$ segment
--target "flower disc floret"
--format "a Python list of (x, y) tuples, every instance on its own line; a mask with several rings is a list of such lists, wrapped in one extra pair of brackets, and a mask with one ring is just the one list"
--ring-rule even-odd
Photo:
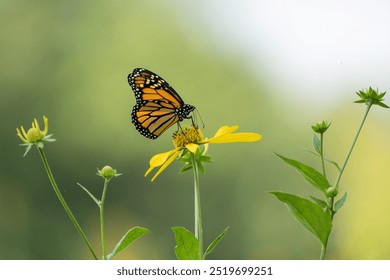
[(186, 147), (186, 145), (195, 143), (196, 144), (203, 140), (203, 135), (201, 131), (196, 127), (192, 126), (188, 127), (184, 127), (180, 130), (177, 131), (173, 136), (173, 142), (175, 147), (177, 148), (181, 148)]

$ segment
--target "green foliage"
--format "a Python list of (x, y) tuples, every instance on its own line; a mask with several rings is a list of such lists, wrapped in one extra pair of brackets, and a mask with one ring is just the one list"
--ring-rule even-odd
[(284, 157), (278, 154), (275, 154), (280, 158), (286, 163), (295, 168), (311, 186), (312, 186), (326, 195), (326, 191), (329, 187), (330, 186), (328, 180), (320, 173), (313, 168), (307, 165), (295, 160)]
[(332, 228), (331, 216), (329, 211), (324, 211), (321, 206), (308, 200), (301, 197), (286, 193), (280, 192), (269, 192), (273, 195), (279, 200), (287, 205), (290, 211), (297, 220), (308, 230), (316, 237), (320, 240), (323, 245), (326, 246), (328, 241), (328, 238)]
[(384, 108), (389, 108), (387, 105), (382, 102), (386, 93), (386, 92), (379, 93), (378, 89), (376, 90), (375, 90), (370, 87), (370, 88), (365, 90), (361, 90), (355, 93), (362, 99), (360, 99), (354, 102), (355, 103), (364, 103), (371, 106), (372, 105), (377, 105)]
[(117, 244), (113, 250), (107, 257), (108, 260), (112, 259), (115, 256), (128, 247), (129, 245), (142, 236), (150, 233), (150, 230), (140, 227), (134, 227), (126, 232), (126, 233)]
[[(361, 99), (354, 103), (365, 103), (367, 107), (360, 125), (349, 149), (346, 157), (340, 168), (336, 162), (328, 160), (324, 156), (324, 133), (328, 130), (330, 123), (323, 121), (312, 126), (313, 131), (321, 135), (313, 134), (312, 143), (314, 150), (312, 153), (320, 157), (322, 165), (322, 174), (313, 168), (298, 161), (284, 157), (278, 154), (275, 154), (287, 164), (295, 168), (311, 186), (318, 190), (324, 195), (324, 199), (311, 196), (313, 202), (304, 198), (290, 194), (281, 192), (269, 192), (273, 195), (280, 201), (287, 205), (293, 216), (308, 230), (322, 242), (322, 248), (320, 258), (324, 260), (326, 253), (328, 240), (332, 227), (333, 217), (341, 207), (345, 204), (347, 196), (346, 191), (341, 198), (336, 201), (336, 197), (339, 193), (339, 183), (345, 168), (353, 149), (369, 111), (372, 105), (378, 105), (385, 108), (389, 107), (382, 102), (386, 92), (378, 93), (378, 90), (373, 90), (371, 87), (367, 90), (362, 90), (356, 93)], [(333, 186), (329, 185), (326, 175), (325, 161), (327, 161), (335, 166), (338, 171), (338, 176)]]
[(206, 258), (206, 256), (210, 254), (215, 248), (225, 235), (229, 227), (226, 228), (222, 233), (217, 236), (214, 240), (208, 247), (206, 251), (202, 257), (201, 252), (200, 243), (193, 233), (181, 226), (177, 226), (172, 228), (173, 232), (174, 232), (176, 241), (175, 252), (178, 260), (201, 260)]
[(337, 212), (344, 204), (346, 200), (347, 196), (347, 192), (345, 192), (343, 196), (335, 203), (335, 211)]
[(225, 235), (227, 231), (229, 228), (228, 226), (221, 234), (217, 236), (217, 237), (209, 246), (204, 254), (204, 258), (206, 258), (207, 255), (211, 253), (218, 244), (222, 239)]
[(172, 228), (175, 235), (176, 244), (175, 248), (175, 252), (178, 260), (200, 260), (202, 259), (199, 242), (196, 238), (193, 233), (181, 226), (177, 226)]
[[(197, 149), (194, 155), (195, 159), (195, 163), (196, 162), (198, 166), (198, 170), (202, 173), (206, 172), (205, 171), (204, 163), (211, 163), (211, 156), (209, 156), (205, 155), (205, 146), (203, 145)], [(192, 170), (193, 166), (192, 165), (191, 153), (188, 151), (186, 151), (185, 154), (180, 157), (180, 161), (184, 162), (184, 166), (180, 169), (179, 173), (183, 173), (187, 171)]]

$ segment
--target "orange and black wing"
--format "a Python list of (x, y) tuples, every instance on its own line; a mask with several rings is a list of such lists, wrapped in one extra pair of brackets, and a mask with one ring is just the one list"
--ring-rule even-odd
[(128, 77), (128, 81), (135, 94), (136, 100), (136, 104), (133, 108), (132, 115), (132, 121), (138, 131), (144, 136), (151, 139), (155, 139), (159, 136), (166, 130), (174, 124), (188, 117), (190, 113), (195, 109), (192, 105), (185, 104), (178, 94), (164, 79), (150, 71), (142, 68), (136, 68)]

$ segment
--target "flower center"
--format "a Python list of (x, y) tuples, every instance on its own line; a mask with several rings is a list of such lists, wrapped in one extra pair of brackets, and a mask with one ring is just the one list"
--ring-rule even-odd
[(188, 144), (193, 143), (198, 143), (198, 142), (203, 140), (203, 135), (201, 131), (197, 128), (193, 126), (186, 126), (179, 130), (173, 134), (173, 141), (176, 148), (180, 148), (184, 147)]

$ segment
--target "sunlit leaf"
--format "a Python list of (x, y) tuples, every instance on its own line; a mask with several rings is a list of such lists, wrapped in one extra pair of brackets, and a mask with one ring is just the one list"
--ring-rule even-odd
[(126, 232), (126, 233), (122, 238), (117, 244), (112, 252), (107, 257), (107, 259), (111, 259), (129, 246), (129, 245), (142, 236), (150, 233), (150, 230), (140, 227), (135, 227)]
[(279, 200), (287, 205), (290, 211), (297, 220), (308, 230), (316, 237), (320, 240), (322, 244), (326, 247), (329, 235), (331, 231), (332, 226), (331, 217), (329, 211), (325, 211), (318, 205), (308, 200), (294, 195), (281, 192), (269, 192), (273, 195)]
[(201, 259), (200, 246), (199, 242), (194, 235), (194, 234), (183, 227), (179, 226), (177, 226), (172, 228), (173, 231), (175, 235), (176, 244), (175, 248), (175, 252), (178, 260), (199, 260)]
[(289, 159), (278, 154), (275, 154), (279, 157), (286, 163), (293, 167), (302, 175), (304, 179), (308, 182), (315, 188), (325, 194), (326, 194), (326, 191), (329, 187), (329, 183), (325, 177), (320, 173), (313, 168), (307, 165), (295, 160), (291, 159)]

